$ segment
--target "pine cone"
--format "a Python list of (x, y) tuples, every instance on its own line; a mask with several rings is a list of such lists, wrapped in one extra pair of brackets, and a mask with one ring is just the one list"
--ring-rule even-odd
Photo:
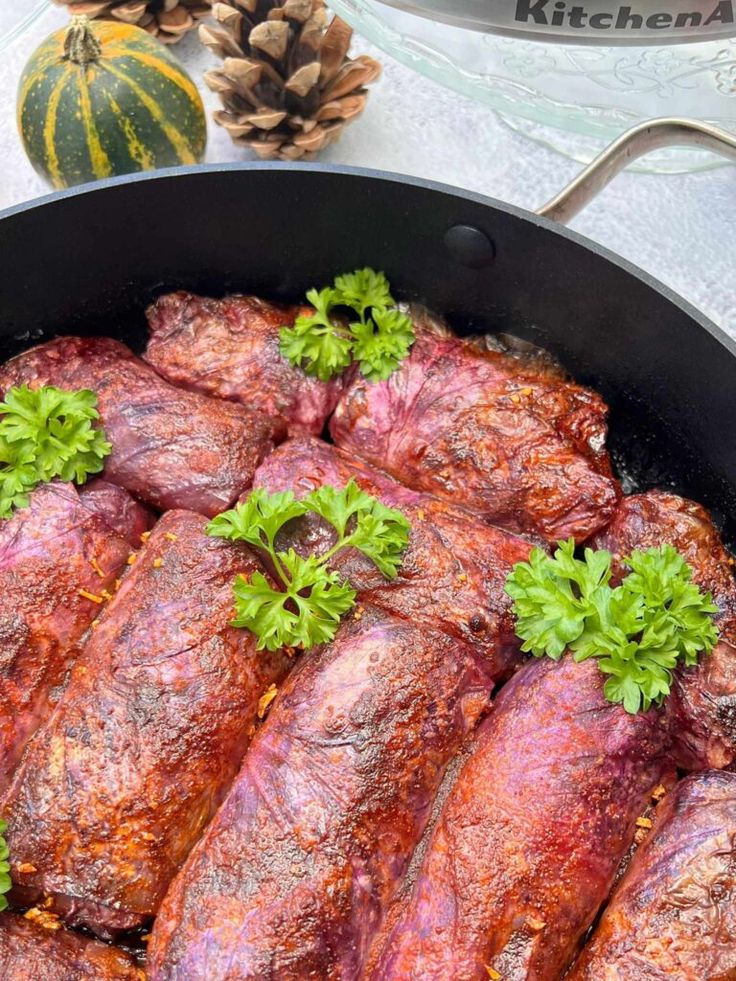
[(209, 14), (212, 0), (55, 0), (56, 4), (68, 6), (72, 14), (86, 15), (93, 19), (99, 17), (110, 20), (117, 20), (130, 24), (139, 26), (165, 43), (175, 43), (196, 26), (198, 21)]
[(379, 77), (381, 65), (365, 55), (351, 60), (347, 55), (353, 31), (336, 16), (329, 24), (324, 0), (228, 0), (214, 3), (212, 10), (221, 27), (200, 26), (199, 35), (203, 44), (223, 60), (223, 68), (205, 73), (206, 84), (219, 95), (224, 108), (214, 114), (215, 121), (227, 129), (235, 143), (248, 146), (262, 159), (309, 159), (340, 137), (343, 127), (362, 113), (368, 94), (364, 86)]

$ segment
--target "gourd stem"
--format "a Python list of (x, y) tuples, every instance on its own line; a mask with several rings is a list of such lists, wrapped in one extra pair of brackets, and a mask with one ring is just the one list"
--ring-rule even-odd
[(78, 15), (73, 17), (64, 41), (65, 58), (74, 64), (84, 67), (91, 63), (98, 61), (102, 53), (101, 44), (92, 31), (89, 18), (83, 15)]

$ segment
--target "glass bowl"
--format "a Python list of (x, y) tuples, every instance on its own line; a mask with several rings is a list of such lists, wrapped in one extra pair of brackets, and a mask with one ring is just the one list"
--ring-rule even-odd
[[(540, 142), (585, 163), (630, 126), (655, 116), (679, 116), (708, 121), (736, 133), (736, 39), (681, 44), (616, 47), (562, 44), (513, 39), (440, 23), (373, 0), (331, 0), (331, 6), (362, 34), (395, 58), (447, 87), (479, 101), (500, 112), (508, 124)], [(638, 169), (657, 172), (683, 172), (725, 165), (722, 159), (697, 149), (671, 148), (649, 155), (636, 165)]]
[(50, 5), (49, 0), (36, 0), (30, 3), (25, 0), (0, 0), (0, 51), (3, 50), (28, 30)]

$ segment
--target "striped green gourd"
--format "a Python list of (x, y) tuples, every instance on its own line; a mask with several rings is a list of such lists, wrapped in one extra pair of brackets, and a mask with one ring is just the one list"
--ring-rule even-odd
[(58, 188), (121, 174), (181, 164), (194, 164), (203, 158), (206, 142), (206, 120), (202, 101), (195, 84), (168, 50), (143, 30), (126, 24), (101, 21), (90, 22), (87, 17), (74, 17), (70, 27), (54, 33), (34, 52), (21, 77), (18, 100), (18, 125), (27, 154), (36, 170)]

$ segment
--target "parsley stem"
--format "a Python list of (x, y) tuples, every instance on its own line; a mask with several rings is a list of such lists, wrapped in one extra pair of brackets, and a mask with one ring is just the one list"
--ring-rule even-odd
[(335, 554), (343, 548), (348, 546), (351, 542), (352, 536), (340, 536), (337, 542), (322, 556), (318, 557), (319, 564), (322, 565), (329, 561)]
[(278, 576), (287, 588), (287, 592), (291, 590), (292, 584), (292, 580), (288, 578), (283, 566), (278, 557), (278, 554), (270, 542), (268, 550)]

